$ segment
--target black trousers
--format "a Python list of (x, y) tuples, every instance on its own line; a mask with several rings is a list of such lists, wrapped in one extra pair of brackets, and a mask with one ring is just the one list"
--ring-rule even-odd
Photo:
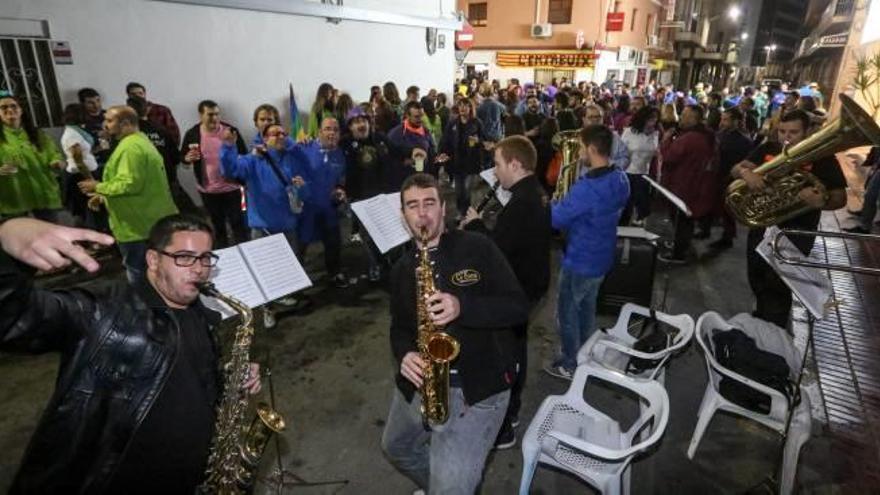
[(674, 240), (673, 256), (679, 258), (684, 258), (689, 250), (693, 237), (695, 220), (680, 210), (675, 209), (674, 218), (675, 229)]
[(630, 188), (630, 195), (626, 206), (621, 216), (620, 225), (629, 225), (633, 210), (635, 210), (637, 220), (642, 220), (650, 215), (651, 187), (642, 174), (629, 174), (628, 172), (627, 176), (629, 180)]
[(510, 423), (518, 418), (519, 413), (521, 406), (521, 395), (526, 382), (528, 363), (528, 342), (527, 333), (528, 323), (526, 322), (514, 328), (516, 339), (514, 352), (518, 363), (518, 370), (511, 385), (511, 393), (506, 415), (506, 421)]
[[(222, 193), (201, 193), (201, 197), (208, 212), (215, 231), (215, 243), (217, 248), (222, 248), (248, 241), (248, 234), (241, 208), (241, 194), (240, 189), (228, 192)], [(230, 243), (227, 227), (227, 223), (231, 228), (232, 238)]]
[[(792, 302), (792, 293), (789, 288), (776, 273), (755, 250), (763, 238), (765, 229), (749, 229), (747, 244), (747, 271), (749, 284), (756, 298), (756, 311), (752, 314), (756, 317), (772, 323), (784, 329), (788, 329), (788, 323)], [(805, 256), (809, 255), (815, 238), (811, 236), (798, 236), (791, 239), (793, 243)]]
[[(334, 222), (327, 216), (336, 214), (335, 210), (330, 212), (320, 213), (315, 217), (315, 230), (319, 233), (324, 249), (325, 266), (327, 271), (328, 276), (332, 277), (341, 272), (341, 237), (340, 226), (338, 220)], [(299, 258), (301, 260), (305, 259), (306, 252), (308, 245), (303, 243), (300, 248)]]

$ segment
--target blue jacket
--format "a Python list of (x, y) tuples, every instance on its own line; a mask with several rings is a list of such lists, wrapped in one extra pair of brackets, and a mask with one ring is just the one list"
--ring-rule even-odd
[(297, 228), (298, 240), (305, 244), (320, 239), (321, 234), (317, 221), (322, 218), (326, 227), (334, 227), (338, 225), (337, 203), (334, 198), (335, 187), (344, 185), (344, 180), (346, 172), (346, 159), (341, 147), (329, 151), (321, 149), (319, 141), (315, 140), (307, 143), (300, 144), (295, 147), (304, 155), (305, 173), (304, 178), (309, 187), (309, 195), (304, 200), (303, 210)]
[(567, 243), (562, 264), (565, 269), (580, 275), (590, 277), (598, 277), (607, 274), (614, 265), (618, 222), (629, 197), (629, 182), (625, 173), (612, 165), (590, 172), (575, 182), (568, 195), (561, 200), (552, 204), (551, 213), (552, 227), (566, 232)]
[[(246, 187), (248, 224), (250, 228), (267, 230), (271, 233), (287, 232), (296, 229), (297, 218), (290, 209), (286, 188), (281, 182), (266, 157), (252, 153), (239, 155), (236, 146), (225, 144), (221, 148), (221, 172), (224, 177), (242, 182)], [(267, 150), (289, 182), (295, 176), (302, 176), (307, 185), (297, 189), (299, 200), (305, 201), (309, 197), (309, 190), (305, 156), (292, 139), (288, 138), (283, 151)]]

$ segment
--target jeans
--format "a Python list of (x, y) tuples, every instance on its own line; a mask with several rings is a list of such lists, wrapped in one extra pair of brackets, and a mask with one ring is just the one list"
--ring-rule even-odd
[(872, 227), (872, 223), (877, 212), (878, 200), (880, 200), (880, 168), (872, 174), (866, 185), (862, 210), (859, 221), (863, 228), (870, 231)]
[[(209, 213), (215, 232), (215, 242), (218, 248), (223, 248), (247, 241), (247, 228), (241, 210), (241, 194), (240, 189), (222, 193), (202, 193), (201, 196), (205, 206)], [(227, 229), (227, 222), (231, 226), (232, 234), (232, 241), (230, 242)]]
[(418, 393), (408, 403), (401, 392), (395, 387), (389, 414), (382, 438), (382, 449), (388, 459), (398, 470), (431, 495), (448, 494), (472, 495), (480, 483), (485, 462), (500, 429), (508, 403), (510, 391), (505, 390), (469, 407), (465, 402), (461, 388), (450, 388), (449, 400), (450, 416), (445, 424), (428, 429), (424, 426), (420, 409), (421, 399)]
[(604, 276), (592, 277), (580, 275), (563, 268), (561, 272), (558, 291), (557, 314), (557, 321), (563, 354), (556, 364), (571, 371), (577, 367), (577, 353), (595, 329), (596, 310), (598, 293)]
[(475, 174), (468, 174), (461, 172), (463, 173), (456, 173), (454, 179), (456, 198), (456, 204), (459, 216), (463, 217), (471, 205), (471, 196), (470, 192), (476, 182), (479, 178), (479, 176)]
[(146, 250), (146, 241), (134, 241), (132, 242), (119, 242), (118, 245), (122, 258), (122, 263), (126, 270), (126, 276), (129, 283), (134, 284), (139, 282), (144, 279), (146, 268), (145, 258)]

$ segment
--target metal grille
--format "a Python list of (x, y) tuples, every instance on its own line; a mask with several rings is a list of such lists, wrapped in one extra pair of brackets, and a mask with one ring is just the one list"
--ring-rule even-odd
[(49, 41), (42, 39), (0, 37), (0, 90), (9, 91), (21, 100), (26, 113), (36, 127), (52, 127), (62, 125), (61, 112), (61, 103)]
[[(837, 452), (844, 452), (851, 482), (856, 486), (869, 487), (880, 487), (880, 362), (877, 358), (880, 345), (878, 334), (880, 327), (880, 278), (863, 275), (833, 271), (829, 273), (833, 285), (835, 296), (842, 304), (830, 311), (827, 317), (815, 323), (813, 350), (832, 444)], [(819, 259), (831, 263), (868, 266), (880, 266), (880, 250), (866, 243), (859, 244), (840, 239), (818, 238), (812, 254)], [(821, 230), (840, 231), (840, 220), (835, 214), (825, 214), (822, 221)]]

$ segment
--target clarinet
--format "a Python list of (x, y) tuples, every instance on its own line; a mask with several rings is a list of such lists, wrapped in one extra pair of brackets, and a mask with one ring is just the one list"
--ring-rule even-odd
[(496, 191), (500, 185), (500, 181), (496, 180), (495, 184), (492, 187), (484, 196), (481, 201), (476, 208), (477, 213), (481, 213), (492, 199), (496, 198)]

